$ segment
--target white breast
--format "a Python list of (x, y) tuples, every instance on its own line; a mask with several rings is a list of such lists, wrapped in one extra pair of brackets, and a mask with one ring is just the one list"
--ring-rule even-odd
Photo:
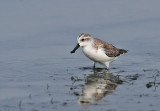
[(97, 50), (93, 47), (91, 46), (87, 46), (82, 48), (84, 54), (90, 59), (96, 62), (102, 63), (106, 62), (113, 61), (114, 58), (112, 57), (108, 57), (105, 53), (103, 49), (101, 48)]

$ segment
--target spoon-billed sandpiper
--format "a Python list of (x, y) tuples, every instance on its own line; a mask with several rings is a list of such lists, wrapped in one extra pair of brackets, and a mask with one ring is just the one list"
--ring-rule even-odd
[(93, 61), (94, 61), (94, 65), (93, 68), (95, 68), (95, 64), (98, 63), (105, 65), (107, 68), (108, 71), (109, 69), (109, 63), (112, 62), (123, 54), (128, 52), (126, 51), (128, 50), (122, 49), (117, 48), (111, 44), (108, 43), (96, 38), (93, 38), (90, 34), (84, 33), (83, 33), (76, 39), (78, 40), (78, 44), (76, 46), (71, 52), (71, 53), (75, 53), (75, 52), (81, 45), (82, 49), (82, 50), (85, 55), (86, 56)]

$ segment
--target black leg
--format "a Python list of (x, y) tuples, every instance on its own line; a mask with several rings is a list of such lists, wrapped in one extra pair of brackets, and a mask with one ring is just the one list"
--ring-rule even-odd
[(106, 70), (108, 74), (110, 72), (110, 68), (108, 67), (106, 69), (108, 70)]
[(94, 61), (93, 69), (95, 69), (95, 63)]

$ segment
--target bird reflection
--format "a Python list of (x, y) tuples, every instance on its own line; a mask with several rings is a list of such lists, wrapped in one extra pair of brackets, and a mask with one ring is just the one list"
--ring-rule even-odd
[(82, 92), (79, 96), (78, 99), (78, 103), (81, 104), (91, 104), (95, 102), (100, 100), (107, 95), (112, 93), (113, 91), (114, 90), (115, 90), (117, 86), (116, 81), (116, 77), (111, 74), (112, 73), (108, 73), (104, 72), (106, 73), (97, 73), (91, 74), (88, 76), (87, 77), (85, 81), (86, 81), (86, 82), (83, 88), (82, 87)]

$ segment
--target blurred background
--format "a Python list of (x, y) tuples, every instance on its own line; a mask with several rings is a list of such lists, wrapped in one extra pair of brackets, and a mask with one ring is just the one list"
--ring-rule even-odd
[[(0, 81), (0, 111), (49, 111), (57, 110), (61, 111), (65, 109), (72, 111), (86, 110), (90, 111), (94, 110), (115, 111), (117, 110), (122, 111), (136, 111), (133, 109), (144, 111), (158, 110), (160, 97), (159, 92), (158, 94), (160, 81), (159, 75), (160, 51), (160, 13), (160, 1), (156, 0), (136, 0), (132, 1), (126, 0), (79, 0), (81, 1), (70, 0), (0, 0)], [(80, 49), (75, 53), (71, 55), (70, 51), (74, 48), (77, 43), (77, 37), (83, 32), (91, 34), (94, 37), (103, 40), (112, 44), (119, 48), (129, 49), (129, 53), (124, 55), (118, 60), (111, 64), (113, 76), (117, 72), (121, 71), (123, 76), (122, 78), (129, 81), (128, 76), (138, 74), (137, 79), (132, 87), (131, 85), (126, 83), (118, 87), (113, 95), (107, 96), (100, 102), (95, 105), (78, 105), (77, 98), (70, 90), (74, 82), (70, 78), (75, 76), (83, 80), (78, 82), (79, 85), (85, 85), (85, 76), (92, 73), (92, 62), (84, 56)], [(150, 85), (152, 87), (148, 90), (146, 85)], [(155, 85), (158, 91), (153, 88)], [(81, 92), (82, 87), (77, 91)], [(156, 73), (156, 81), (154, 84), (155, 77)], [(105, 67), (100, 65), (97, 67)]]

